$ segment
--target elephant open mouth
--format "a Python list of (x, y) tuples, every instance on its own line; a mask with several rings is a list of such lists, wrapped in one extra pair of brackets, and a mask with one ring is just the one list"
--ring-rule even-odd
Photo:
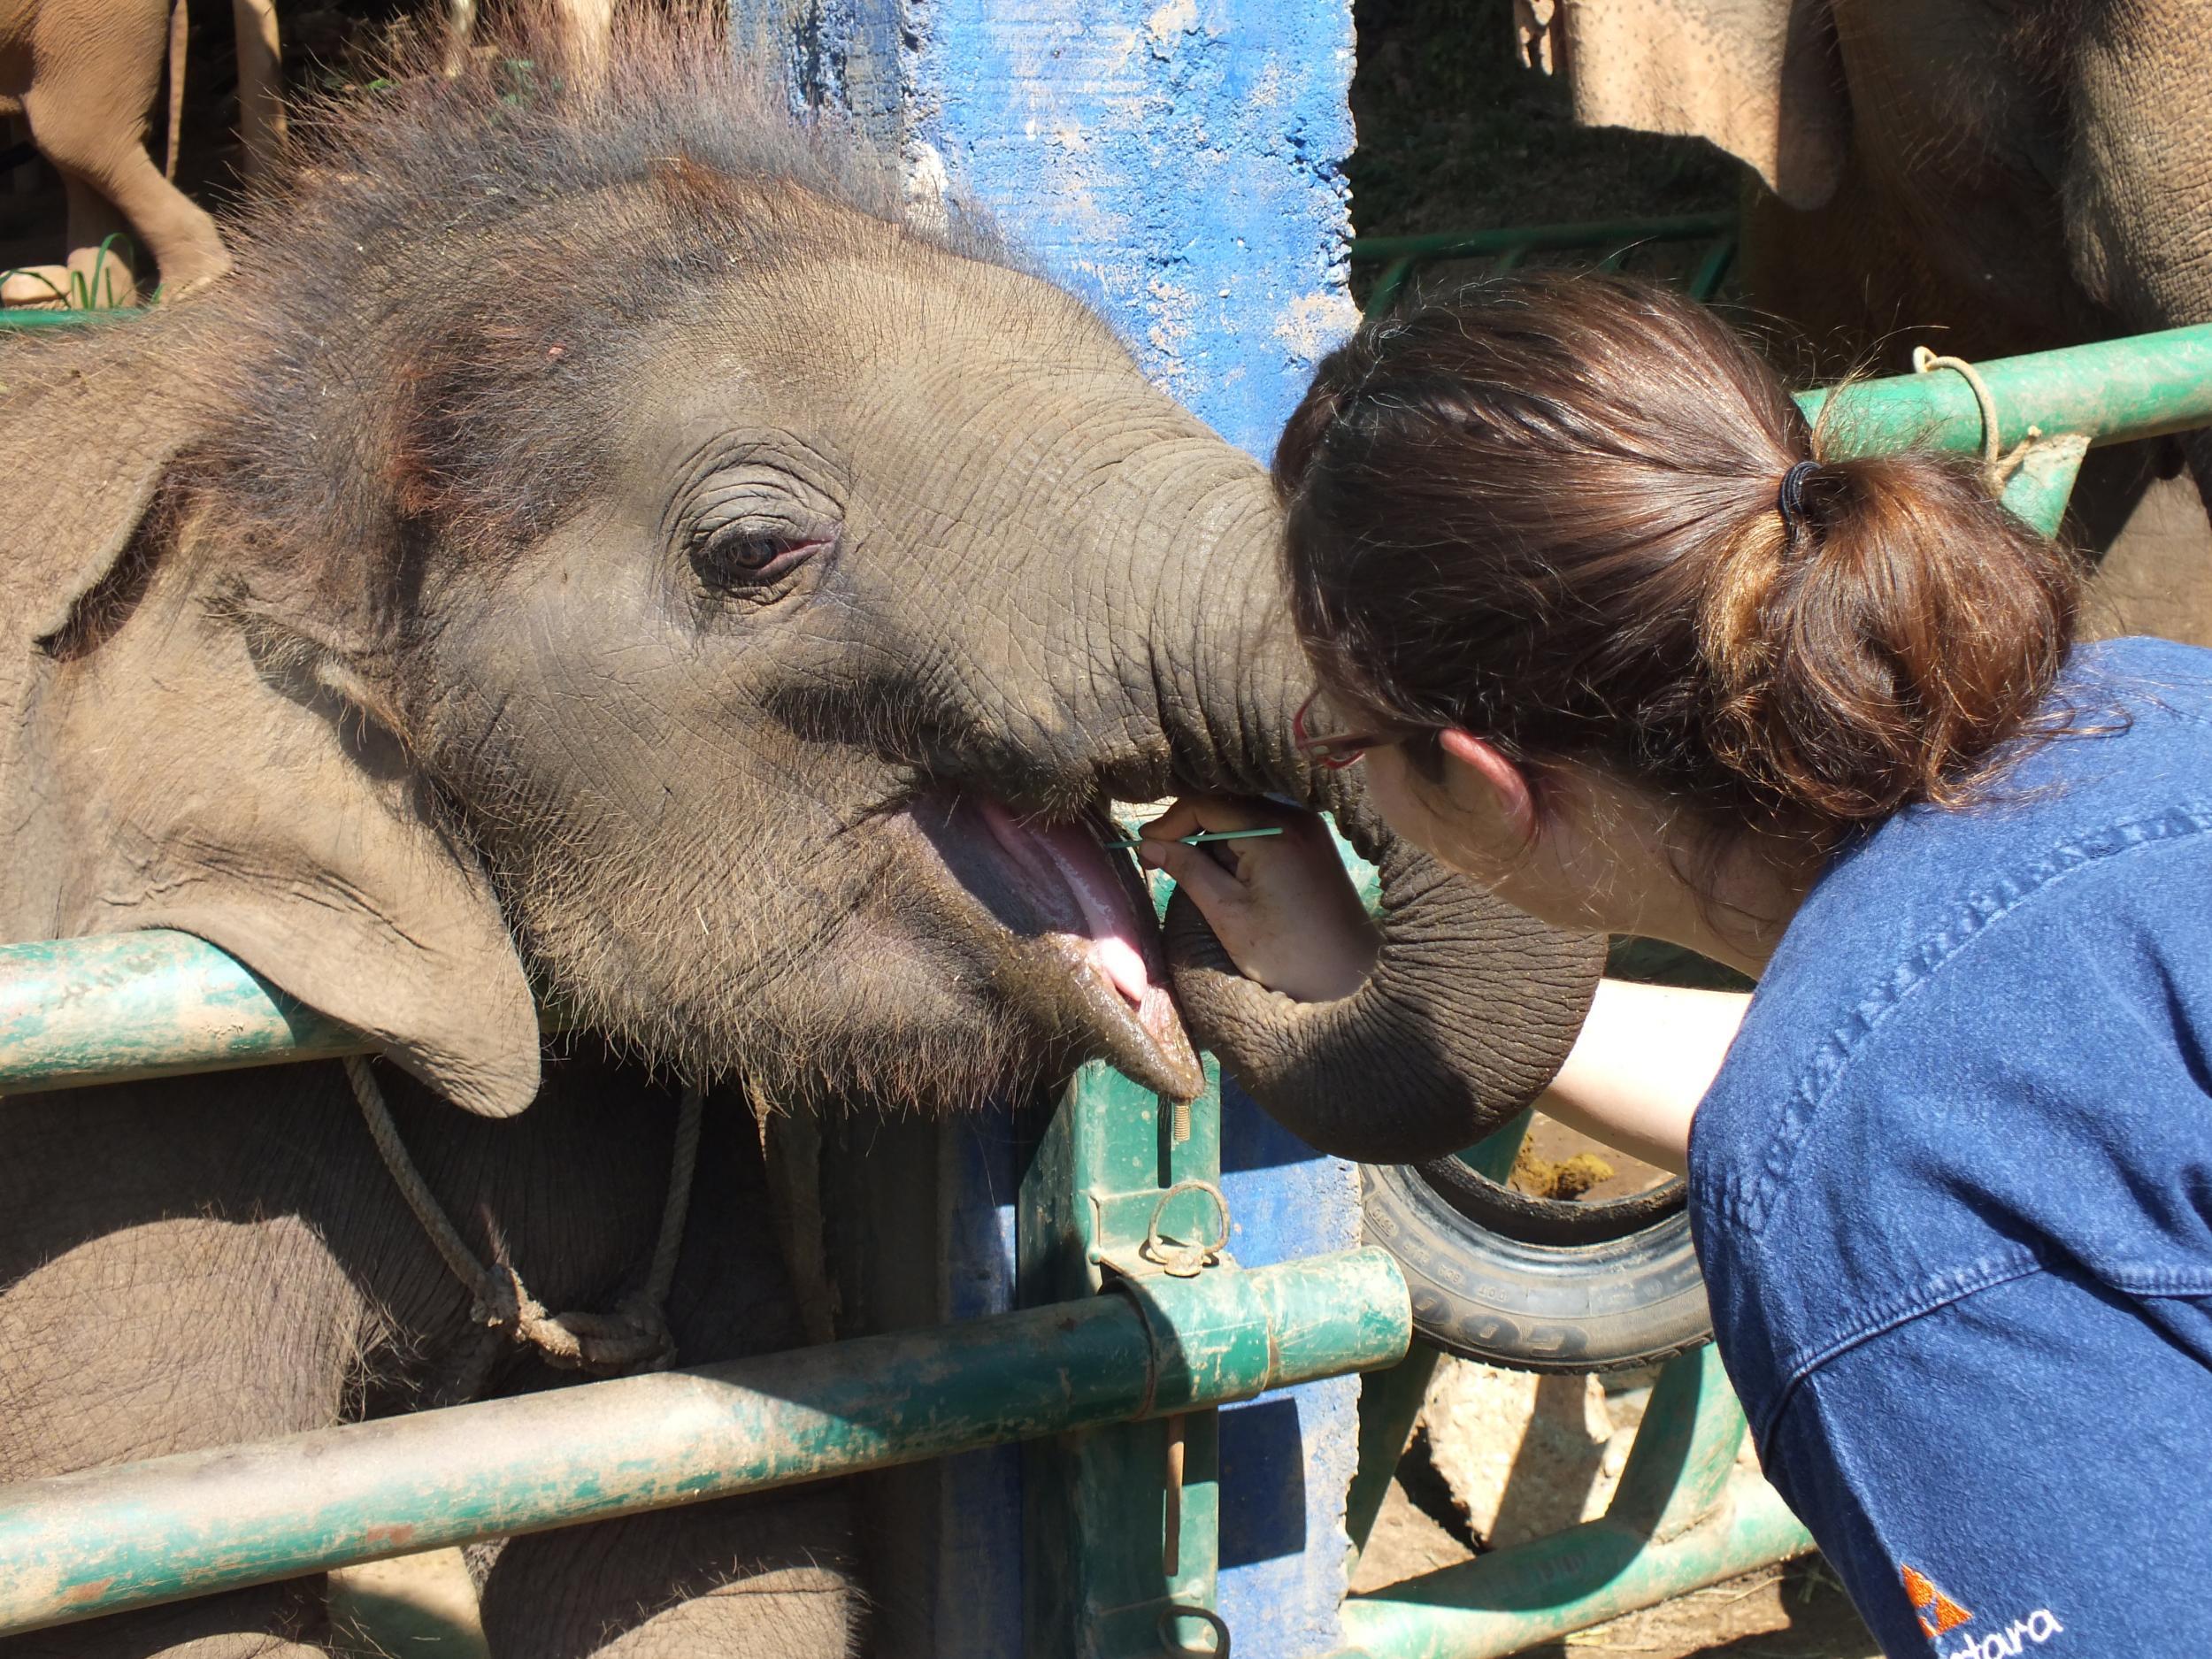
[(938, 799), (916, 802), (910, 811), (959, 887), (988, 914), (1000, 949), (999, 989), (1052, 1027), (1085, 1027), (1095, 1052), (1148, 1087), (1175, 1098), (1190, 1098), (1203, 1087), (1203, 1071), (1169, 986), (1164, 955), (1147, 887), (1132, 858), (1101, 844), (1115, 832), (1102, 808), (1073, 821), (1050, 822), (1022, 816), (988, 798)]

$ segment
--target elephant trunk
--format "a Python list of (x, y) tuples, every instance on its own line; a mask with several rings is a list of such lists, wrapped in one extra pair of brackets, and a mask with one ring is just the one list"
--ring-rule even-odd
[(1531, 1102), (1555, 1075), (1586, 1015), (1603, 960), (1602, 938), (1555, 931), (1505, 904), (1390, 833), (1365, 806), (1356, 772), (1312, 769), (1292, 746), (1292, 715), (1314, 682), (1288, 618), (1277, 560), (1280, 515), (1263, 477), (1241, 467), (1211, 479), (1193, 511), (1148, 514), (1151, 533), (1174, 541), (1136, 565), (1158, 573), (1148, 604), (1157, 712), (1179, 786), (1275, 795), (1333, 811), (1342, 833), (1379, 869), (1381, 948), (1375, 969), (1360, 990), (1335, 1002), (1300, 1003), (1241, 977), (1187, 895), (1177, 894), (1167, 916), (1167, 948), (1178, 994), (1192, 1031), (1273, 1116), (1317, 1148), (1367, 1163), (1400, 1163), (1440, 1156), (1467, 1146)]

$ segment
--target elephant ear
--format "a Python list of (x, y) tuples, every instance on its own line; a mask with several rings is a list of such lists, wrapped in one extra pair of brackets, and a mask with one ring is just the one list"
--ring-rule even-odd
[[(399, 743), (368, 713), (328, 652), (254, 603), (218, 515), (178, 482), (200, 434), (175, 364), (135, 361), (106, 342), (58, 353), (0, 357), (0, 438), (18, 472), (0, 516), (0, 808), (10, 828), (10, 856), (0, 867), (0, 936), (19, 940), (169, 927), (204, 937), (301, 1002), (355, 1028), (453, 1102), (489, 1117), (518, 1112), (537, 1092), (540, 1036), (527, 979), (481, 866), (444, 824), (434, 795)], [(57, 460), (44, 474), (22, 465), (33, 455)]]
[(1568, 76), (1578, 122), (1705, 138), (1749, 165), (1786, 204), (1803, 211), (1824, 205), (1839, 181), (1848, 141), (1849, 107), (1827, 0), (1517, 0), (1524, 57)]

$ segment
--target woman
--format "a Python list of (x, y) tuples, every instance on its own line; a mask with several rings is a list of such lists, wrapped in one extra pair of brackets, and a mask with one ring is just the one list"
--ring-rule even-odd
[[(1771, 1479), (1808, 1525), (1891, 1655), (2212, 1654), (2212, 654), (2147, 639), (2077, 648), (2075, 563), (1999, 509), (1972, 471), (1931, 454), (1830, 461), (1770, 372), (1708, 312), (1647, 286), (1587, 279), (1489, 284), (1467, 302), (1372, 326), (1325, 364), (1278, 451), (1292, 609), (1323, 686), (1299, 736), (1320, 764), (1365, 764), (1372, 801), (1394, 830), (1548, 920), (1671, 940), (1760, 978), (1753, 1001), (1608, 985), (1546, 1108), (1688, 1173), (1693, 1225), (1721, 1348)], [(1376, 947), (1321, 836), (1267, 803), (1191, 798), (1149, 827), (1142, 856), (1184, 884), (1247, 975), (1296, 998), (1333, 998), (1359, 982)], [(1301, 833), (1230, 842), (1220, 862), (1174, 836), (1277, 820)]]

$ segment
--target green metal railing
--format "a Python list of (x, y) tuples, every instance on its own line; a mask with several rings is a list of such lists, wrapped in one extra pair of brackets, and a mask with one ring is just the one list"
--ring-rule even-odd
[(1406, 1283), (1388, 1254), (1369, 1248), (1274, 1267), (1122, 1282), (1116, 1293), (910, 1333), (861, 1339), (735, 1363), (601, 1382), (27, 1483), (0, 1491), (0, 1632), (19, 1632), (450, 1544), (666, 1508), (1106, 1424), (1177, 1417), (1295, 1383), (1395, 1363), (1411, 1337)]
[(1737, 1465), (1747, 1427), (1716, 1355), (1709, 1347), (1671, 1362), (1656, 1383), (1620, 1481), (1604, 1517), (1347, 1601), (1341, 1617), (1348, 1646), (1332, 1659), (1494, 1659), (1811, 1549), (1811, 1540), (1768, 1485)]
[(1732, 211), (1640, 220), (1608, 221), (1426, 234), (1355, 237), (1348, 254), (1355, 265), (1380, 265), (1365, 308), (1368, 317), (1382, 316), (1396, 304), (1421, 265), (1480, 259), (1494, 273), (1510, 272), (1535, 253), (1604, 250), (1596, 263), (1599, 270), (1620, 270), (1641, 248), (1684, 242), (1707, 242), (1710, 245), (1688, 276), (1686, 288), (1696, 299), (1710, 299), (1732, 265), (1737, 248), (1737, 215)]
[(229, 956), (194, 936), (165, 929), (90, 938), (0, 947), (0, 1093), (12, 1094), (368, 1052), (367, 1039), (289, 999)]
[[(1209, 1639), (1175, 1608), (1211, 1607), (1216, 1525), (1211, 1407), (1287, 1383), (1390, 1364), (1409, 1351), (1408, 1288), (1392, 1262), (1370, 1249), (1248, 1271), (1224, 1261), (1182, 1280), (1147, 1267), (1143, 1236), (1157, 1222), (1176, 1238), (1210, 1233), (1220, 1158), (1217, 1093), (1182, 1113), (1095, 1066), (1071, 1087), (1029, 1167), (1019, 1201), (1023, 1282), (1051, 1305), (905, 1335), (868, 1338), (687, 1373), (630, 1379), (83, 1473), (0, 1490), (0, 1634), (413, 1550), (1025, 1440), (1047, 1533), (1071, 1553), (1032, 1574), (1039, 1616), (1103, 1659), (1158, 1652), (1164, 1627), (1188, 1644)], [(1656, 1386), (1618, 1495), (1603, 1519), (1346, 1602), (1342, 1659), (1471, 1659), (1506, 1654), (1810, 1547), (1764, 1484), (1734, 1472), (1743, 1422), (1709, 1350), (1673, 1361)], [(365, 1040), (300, 1006), (209, 944), (179, 933), (151, 933), (0, 948), (0, 1094), (355, 1053)], [(1966, 376), (1947, 368), (1806, 396), (1832, 455), (1923, 444), (1958, 450), (2024, 446), (2005, 498), (2038, 525), (2055, 528), (2086, 448), (2212, 423), (2212, 326), (1979, 365), (1996, 431)], [(1348, 1530), (1360, 1543), (1404, 1441), (1432, 1353), (1418, 1347), (1405, 1368), (1374, 1378)], [(1179, 1504), (1163, 1502), (1169, 1456), (1183, 1473)], [(1493, 1170), (1509, 1166), (1508, 1135), (1481, 1149)]]

